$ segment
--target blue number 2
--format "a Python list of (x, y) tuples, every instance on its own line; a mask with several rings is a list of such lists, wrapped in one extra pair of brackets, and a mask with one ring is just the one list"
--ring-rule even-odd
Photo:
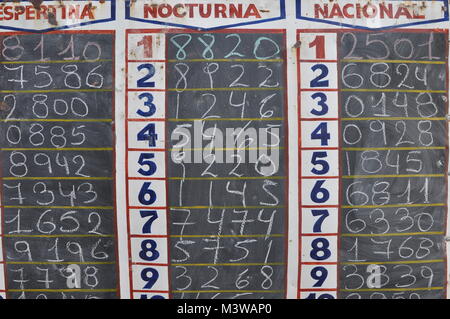
[(144, 69), (145, 69), (149, 72), (146, 75), (137, 81), (137, 86), (140, 87), (151, 87), (151, 88), (155, 87), (155, 82), (153, 81), (147, 81), (150, 79), (155, 75), (155, 71), (156, 71), (154, 66), (155, 65), (147, 63), (149, 64), (144, 64), (140, 65), (137, 67), (138, 71), (140, 71)]

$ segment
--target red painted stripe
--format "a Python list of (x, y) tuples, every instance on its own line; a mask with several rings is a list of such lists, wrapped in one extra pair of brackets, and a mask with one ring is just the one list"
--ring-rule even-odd
[[(128, 257), (128, 270), (129, 274), (128, 277), (130, 288), (130, 290), (133, 290), (134, 286), (132, 268), (131, 262), (132, 258), (131, 241), (130, 234), (131, 230), (131, 223), (129, 211), (128, 207), (130, 203), (129, 196), (128, 170), (129, 150), (128, 135), (129, 137), (128, 130), (128, 125), (125, 125), (125, 172), (126, 186), (125, 184), (126, 190), (126, 203), (127, 209), (126, 213), (127, 225), (127, 235)], [(128, 96), (128, 80), (126, 80), (125, 103), (125, 113), (127, 117), (129, 113)], [(128, 34), (129, 30), (126, 30), (126, 38), (125, 42), (126, 50), (126, 60), (128, 57)], [(125, 66), (126, 70), (126, 75), (128, 75), (128, 62)], [(129, 295), (132, 300), (134, 298), (132, 294)]]
[(165, 149), (155, 148), (154, 149), (152, 148), (145, 149), (135, 148), (128, 148), (127, 151), (145, 152), (166, 152), (166, 150)]
[(166, 178), (154, 178), (138, 177), (129, 177), (128, 180), (150, 180), (165, 181), (168, 179)]
[(160, 263), (162, 264), (156, 263), (152, 263), (136, 262), (132, 262), (132, 265), (135, 266), (153, 266), (168, 267), (169, 265), (165, 263)]
[(301, 63), (338, 63), (338, 60), (331, 60), (321, 59), (315, 60), (306, 59), (298, 61)]
[(127, 119), (127, 122), (165, 122), (166, 120), (167, 119), (156, 118), (140, 119), (133, 118), (131, 119)]
[(341, 206), (333, 205), (326, 205), (322, 206), (312, 205), (302, 205), (299, 207), (304, 208), (338, 208)]
[(127, 89), (128, 91), (133, 92), (165, 92), (168, 90), (164, 89)]
[(338, 179), (341, 177), (337, 176), (303, 176), (302, 179), (315, 179), (319, 180), (324, 179)]
[(328, 150), (339, 150), (339, 148), (337, 147), (306, 147), (304, 148), (300, 148), (300, 150)]
[(338, 263), (336, 262), (301, 262), (302, 265), (338, 265)]
[(143, 235), (131, 234), (130, 237), (133, 238), (167, 238), (170, 236), (166, 235)]
[(300, 121), (337, 121), (340, 119), (336, 118), (301, 118)]
[(336, 92), (339, 90), (337, 89), (327, 89), (319, 88), (321, 89), (317, 88), (318, 89), (314, 88), (302, 88), (298, 90), (301, 92), (303, 91), (308, 92)]
[(168, 295), (169, 291), (159, 290), (132, 290), (132, 292), (143, 293), (167, 293)]
[(147, 62), (160, 63), (165, 63), (168, 61), (166, 60), (127, 60), (127, 63), (143, 63)]
[(302, 233), (301, 236), (308, 237), (324, 237), (337, 236), (340, 234), (336, 233), (311, 233), (313, 234), (309, 233)]
[(335, 292), (339, 289), (335, 288), (315, 288), (313, 289), (299, 289), (300, 292), (317, 292), (315, 291), (320, 292)]
[(146, 210), (150, 209), (163, 210), (167, 209), (167, 207), (159, 207), (143, 206), (129, 206), (126, 208), (131, 209), (148, 209)]

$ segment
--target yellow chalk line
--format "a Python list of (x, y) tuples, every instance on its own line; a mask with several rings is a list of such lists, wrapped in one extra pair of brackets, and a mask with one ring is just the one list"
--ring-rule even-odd
[(117, 263), (115, 262), (6, 262), (6, 264), (17, 265), (73, 265), (71, 264), (78, 265), (113, 265)]
[(185, 206), (181, 207), (170, 207), (170, 209), (177, 210), (201, 209), (244, 209), (242, 210), (249, 209), (268, 209), (285, 208), (285, 206), (244, 206), (246, 207), (240, 206)]
[(445, 147), (394, 147), (366, 148), (361, 148), (345, 147), (347, 148), (342, 148), (342, 150), (347, 151), (362, 151), (373, 150), (377, 151), (392, 150), (444, 150), (447, 148)]
[(62, 60), (34, 61), (1, 61), (0, 64), (49, 64), (74, 63), (96, 63), (107, 62), (111, 62), (114, 60), (110, 59), (101, 59), (97, 60)]
[(286, 291), (282, 290), (188, 290), (180, 291), (174, 290), (176, 291), (172, 291), (172, 293), (283, 293)]
[(114, 120), (110, 119), (20, 119), (13, 118), (9, 119), (4, 119), (0, 120), (0, 122), (111, 122)]
[(414, 60), (387, 60), (367, 59), (359, 60), (343, 59), (345, 60), (340, 60), (341, 62), (346, 63), (399, 63), (420, 64), (435, 64), (444, 65), (447, 63), (444, 61), (434, 61)]
[(111, 210), (115, 208), (111, 206), (94, 206), (90, 207), (86, 206), (13, 206), (7, 205), (2, 207), (6, 208), (25, 209), (69, 209), (74, 210), (78, 209), (85, 210), (83, 209), (102, 210)]
[(443, 117), (432, 118), (414, 117), (370, 117), (366, 118), (341, 118), (342, 121), (373, 121), (377, 120), (382, 121), (400, 121), (404, 120), (425, 121), (447, 121), (447, 119)]
[(113, 151), (113, 148), (0, 148), (0, 151)]
[[(256, 148), (211, 148), (213, 149), (217, 151), (250, 151), (255, 150), (253, 151), (262, 150), (275, 150), (273, 149), (283, 150), (286, 148), (284, 147), (258, 147)], [(181, 151), (179, 150), (188, 151), (204, 151), (210, 149), (212, 149), (208, 147), (204, 148), (188, 148), (181, 147), (177, 148), (172, 148), (168, 150), (171, 151)]]
[(388, 265), (403, 264), (418, 264), (437, 263), (441, 263), (446, 261), (444, 260), (416, 260), (414, 261), (396, 261), (388, 262), (390, 261), (380, 262), (342, 262), (339, 264), (344, 265), (369, 265), (373, 264), (377, 265), (384, 264)]
[(0, 93), (4, 94), (27, 93), (65, 93), (86, 92), (112, 92), (115, 90), (111, 89), (57, 89), (53, 90), (0, 90)]
[(283, 266), (287, 264), (285, 263), (223, 263), (221, 264), (170, 264), (170, 266), (181, 267), (223, 267), (242, 266)]
[(11, 292), (64, 292), (68, 293), (81, 292), (87, 293), (96, 292), (115, 292), (118, 290), (116, 289), (9, 289), (6, 291)]
[(425, 232), (419, 233), (421, 232), (417, 232), (415, 233), (396, 233), (376, 234), (340, 234), (341, 237), (389, 237), (410, 236), (418, 236), (422, 235), (424, 236), (441, 235), (445, 235), (445, 233), (443, 232)]
[(389, 89), (342, 89), (339, 91), (346, 92), (392, 92), (397, 93), (395, 92), (408, 93), (438, 93), (445, 94), (448, 92), (444, 90), (409, 90)]
[(286, 236), (283, 234), (275, 234), (269, 235), (265, 234), (261, 235), (262, 234), (250, 235), (252, 234), (246, 235), (215, 235), (209, 234), (211, 235), (172, 235), (168, 237), (173, 238), (264, 238), (268, 237), (273, 238), (281, 238)]
[(279, 117), (275, 118), (185, 118), (187, 119), (179, 118), (180, 119), (174, 118), (169, 118), (168, 121), (171, 122), (183, 122), (204, 121), (284, 121), (284, 118), (280, 118)]
[(114, 180), (114, 178), (110, 177), (4, 177), (3, 180)]
[(388, 292), (407, 291), (421, 291), (434, 290), (432, 291), (438, 290), (442, 290), (445, 288), (443, 287), (431, 287), (429, 288), (390, 288), (382, 289), (384, 288), (366, 289), (340, 289), (340, 291), (345, 292), (379, 292), (384, 291)]
[(284, 60), (282, 59), (268, 59), (264, 60), (254, 59), (192, 59), (180, 60), (174, 59), (170, 59), (167, 61), (171, 63), (182, 62), (284, 62)]
[(182, 180), (193, 181), (212, 180), (282, 180), (287, 178), (283, 176), (279, 176), (265, 177), (264, 176), (258, 177), (248, 177), (244, 176), (242, 177), (194, 177), (190, 178), (186, 177), (187, 178), (179, 177), (170, 177), (169, 180)]
[(113, 238), (116, 236), (114, 235), (93, 235), (81, 234), (83, 235), (76, 234), (64, 235), (60, 234), (62, 235), (3, 235), (3, 237), (10, 238), (104, 238), (102, 237), (109, 238)]
[(447, 205), (444, 203), (438, 203), (436, 204), (405, 204), (385, 205), (366, 205), (356, 206), (358, 205), (352, 206), (341, 206), (341, 208), (392, 208), (411, 207), (442, 207)]
[(280, 90), (284, 90), (284, 88), (282, 87), (271, 88), (263, 87), (257, 87), (259, 88), (253, 87), (254, 88), (246, 87), (231, 87), (227, 88), (193, 88), (179, 89), (173, 88), (167, 89), (167, 91), (172, 92), (183, 91), (181, 92), (190, 91), (269, 91)]
[(342, 176), (343, 179), (367, 179), (386, 178), (436, 178), (442, 178), (447, 176), (444, 174), (418, 174), (416, 175), (358, 175), (346, 176)]

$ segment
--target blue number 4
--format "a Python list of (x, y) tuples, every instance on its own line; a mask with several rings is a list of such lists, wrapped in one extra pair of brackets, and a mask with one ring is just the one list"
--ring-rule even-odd
[(156, 145), (156, 141), (158, 140), (158, 136), (156, 133), (155, 124), (153, 123), (148, 123), (137, 135), (138, 142), (139, 141), (148, 141), (149, 147), (155, 147)]
[(328, 131), (328, 126), (326, 122), (322, 122), (324, 123), (320, 123), (316, 129), (311, 133), (311, 139), (316, 140), (320, 140), (321, 144), (321, 146), (328, 146), (328, 142), (331, 138), (331, 136), (329, 132)]

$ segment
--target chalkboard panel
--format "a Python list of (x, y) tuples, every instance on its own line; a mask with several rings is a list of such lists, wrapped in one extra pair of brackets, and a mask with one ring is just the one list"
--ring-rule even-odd
[(67, 32), (44, 34), (0, 34), (0, 42), (4, 45), (0, 57), (0, 138), (2, 210), (2, 244), (6, 275), (6, 298), (36, 299), (47, 298), (79, 299), (96, 298), (118, 298), (119, 292), (118, 287), (114, 176), (114, 139), (113, 132), (114, 110), (114, 85), (113, 70), (114, 66), (113, 33), (100, 32)]
[(342, 168), (340, 256), (339, 277), (339, 297), (351, 299), (389, 299), (393, 298), (412, 299), (445, 298), (446, 274), (445, 237), (447, 209), (448, 127), (446, 117), (448, 113), (447, 33), (435, 30), (409, 31), (402, 32), (396, 31), (378, 33), (372, 32), (343, 31), (338, 33), (339, 90), (341, 143), (340, 162)]
[(286, 296), (287, 185), (288, 175), (287, 165), (286, 82), (285, 35), (278, 31), (234, 31), (207, 33), (176, 32), (167, 34), (167, 134), (170, 148), (167, 171), (168, 203), (170, 207), (169, 235), (171, 298), (282, 298)]

